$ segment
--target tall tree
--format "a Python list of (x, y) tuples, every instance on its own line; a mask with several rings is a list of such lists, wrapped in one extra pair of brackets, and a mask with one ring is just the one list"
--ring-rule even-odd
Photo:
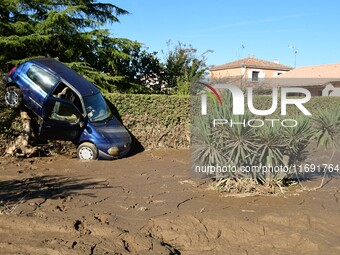
[(167, 43), (168, 48), (167, 52), (163, 52), (165, 59), (164, 63), (165, 69), (165, 77), (168, 88), (172, 90), (172, 93), (181, 94), (190, 94), (190, 83), (193, 79), (198, 80), (204, 77), (208, 69), (206, 62), (206, 54), (212, 51), (209, 50), (198, 56), (197, 54), (197, 50), (190, 45), (183, 44), (179, 42), (177, 45), (173, 45), (170, 40)]
[(108, 30), (102, 28), (103, 24), (118, 22), (120, 15), (129, 14), (126, 10), (122, 9), (115, 5), (106, 3), (101, 3), (93, 0), (0, 0), (0, 72), (8, 70), (12, 65), (16, 64), (24, 59), (39, 56), (46, 56), (57, 58), (63, 62), (70, 63), (70, 66), (107, 90), (115, 90), (111, 85), (121, 83), (125, 79), (119, 72), (119, 61), (130, 58), (127, 49), (141, 47), (140, 43), (125, 39), (111, 37)]

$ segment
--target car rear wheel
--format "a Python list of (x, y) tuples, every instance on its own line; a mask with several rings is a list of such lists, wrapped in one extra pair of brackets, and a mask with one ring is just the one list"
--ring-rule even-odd
[(9, 86), (6, 88), (5, 97), (5, 104), (11, 108), (18, 108), (21, 106), (22, 102), (22, 92), (18, 87), (14, 86)]
[(88, 142), (83, 142), (85, 143), (80, 144), (77, 149), (77, 155), (79, 159), (84, 160), (93, 160), (97, 159), (98, 155), (98, 151), (97, 147), (93, 144)]

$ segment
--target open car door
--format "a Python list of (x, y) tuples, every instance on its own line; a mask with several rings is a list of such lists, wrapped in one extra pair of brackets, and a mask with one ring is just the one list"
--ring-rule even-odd
[(58, 140), (73, 141), (77, 139), (82, 133), (86, 123), (84, 122), (86, 121), (75, 105), (70, 101), (66, 99), (59, 98), (53, 97), (48, 97), (44, 104), (43, 111), (43, 121), (40, 127), (40, 131), (39, 138), (43, 139), (52, 140)]

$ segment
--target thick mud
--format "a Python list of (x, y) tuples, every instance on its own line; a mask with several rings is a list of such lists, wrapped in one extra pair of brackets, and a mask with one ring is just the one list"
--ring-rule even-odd
[[(189, 150), (162, 150), (145, 152), (130, 157), (114, 161), (104, 161), (82, 162), (75, 158), (59, 156), (23, 159), (0, 159), (0, 254), (193, 254), (340, 254), (340, 194), (339, 189), (340, 180), (336, 177), (329, 179), (325, 187), (316, 191), (301, 191), (295, 190), (273, 196), (224, 197), (219, 193), (208, 189), (209, 179), (192, 179), (189, 170)], [(321, 178), (315, 177), (306, 183), (309, 187), (318, 186)]]

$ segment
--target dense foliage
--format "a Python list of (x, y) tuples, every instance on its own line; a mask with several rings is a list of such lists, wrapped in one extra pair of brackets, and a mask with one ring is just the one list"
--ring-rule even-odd
[[(305, 104), (306, 108), (311, 110), (312, 116), (306, 116), (299, 114), (294, 107), (288, 109), (289, 116), (280, 116), (278, 112), (270, 116), (266, 116), (267, 119), (295, 119), (298, 124), (294, 127), (283, 127), (278, 120), (275, 124), (267, 122), (261, 127), (257, 127), (264, 117), (254, 116), (247, 110), (244, 115), (232, 115), (232, 98), (230, 93), (223, 93), (223, 105), (210, 103), (209, 115), (201, 115), (199, 111), (200, 107), (199, 100), (193, 102), (194, 108), (191, 125), (192, 158), (195, 166), (234, 166), (237, 172), (226, 172), (215, 176), (224, 178), (223, 185), (226, 183), (226, 179), (240, 180), (249, 179), (254, 183), (259, 183), (268, 186), (282, 186), (288, 178), (297, 178), (296, 166), (304, 162), (312, 150), (312, 144), (332, 149), (334, 154), (340, 134), (340, 102), (337, 97), (315, 97)], [(271, 97), (258, 96), (254, 99), (256, 108), (267, 109), (271, 107)], [(256, 171), (256, 169), (266, 169), (270, 167), (286, 167), (289, 171), (266, 172)], [(228, 124), (218, 125), (213, 125), (213, 119), (228, 120)], [(241, 169), (254, 169), (246, 173)], [(239, 124), (230, 125), (231, 120)], [(328, 108), (321, 109), (320, 104)], [(253, 123), (249, 125), (240, 123)]]
[[(103, 95), (107, 98), (115, 116), (122, 121), (127, 128), (136, 139), (134, 139), (134, 149), (138, 149), (138, 147), (144, 147), (144, 149), (161, 148), (187, 148), (189, 145), (189, 131), (190, 101), (188, 96), (179, 96), (175, 95), (167, 96), (163, 95), (131, 94), (106, 93)], [(0, 102), (0, 137), (3, 142), (0, 146), (0, 155), (4, 151), (8, 143), (21, 132), (20, 117), (18, 110), (14, 110), (7, 107), (1, 99)], [(0, 82), (0, 97), (3, 97), (3, 87)]]
[[(108, 24), (118, 22), (121, 15), (129, 14), (127, 11), (113, 4), (99, 2), (95, 0), (32, 0), (28, 1), (20, 0), (0, 0), (0, 73), (6, 73), (10, 68), (26, 59), (40, 56), (56, 58), (65, 63), (104, 90), (110, 92), (154, 93), (167, 92), (176, 92), (176, 89), (172, 90), (166, 89), (178, 87), (176, 83), (178, 77), (183, 77), (187, 80), (194, 75), (200, 74), (202, 69), (205, 65), (204, 61), (196, 59), (193, 53), (193, 49), (180, 46), (168, 53), (164, 64), (159, 60), (156, 52), (148, 52), (147, 48), (138, 42), (123, 38), (114, 38), (107, 29), (103, 29)], [(185, 57), (182, 53), (188, 53)], [(188, 73), (189, 68), (193, 69)]]
[(135, 136), (137, 141), (146, 149), (159, 148), (188, 148), (190, 141), (189, 119), (190, 113), (190, 101), (188, 96), (180, 96), (174, 95), (170, 96), (158, 95), (147, 95), (121, 94), (111, 93), (104, 96), (113, 104), (116, 109), (115, 115), (122, 120), (123, 123), (131, 133)]
[(190, 95), (190, 82), (195, 81), (205, 78), (208, 68), (206, 65), (206, 55), (212, 51), (208, 50), (199, 56), (197, 54), (197, 50), (190, 45), (182, 44), (179, 41), (177, 45), (173, 45), (170, 40), (167, 43), (168, 48), (166, 52), (163, 52), (164, 56), (164, 76), (168, 89), (173, 90), (175, 94)]
[(126, 39), (112, 38), (107, 29), (101, 29), (102, 25), (119, 21), (118, 17), (129, 12), (111, 4), (98, 3), (94, 0), (47, 0), (43, 1), (37, 0), (28, 1), (18, 0), (1, 0), (0, 9), (0, 69), (4, 72), (9, 70), (11, 66), (28, 58), (41, 56), (57, 58), (61, 61), (68, 63), (76, 70), (95, 83), (109, 90), (113, 90), (124, 82), (124, 77), (117, 72), (120, 59), (128, 59), (129, 55), (125, 53), (126, 49), (139, 48), (140, 44)]
[(114, 106), (117, 110), (117, 113), (122, 117), (126, 115), (135, 116), (147, 115), (151, 119), (157, 119), (158, 122), (167, 127), (172, 127), (178, 124), (183, 123), (189, 123), (190, 115), (190, 101), (188, 96), (180, 96), (174, 95), (170, 96), (158, 95), (147, 95), (125, 94), (109, 93), (104, 95)]

